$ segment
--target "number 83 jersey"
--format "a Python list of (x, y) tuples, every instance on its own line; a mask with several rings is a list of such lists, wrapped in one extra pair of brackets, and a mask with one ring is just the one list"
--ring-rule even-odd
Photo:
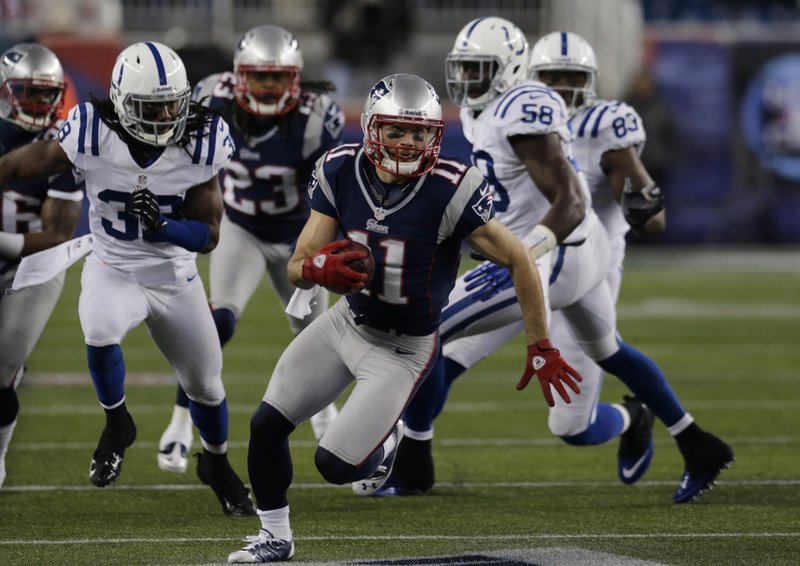
[(180, 217), (180, 210), (187, 190), (212, 178), (231, 157), (234, 147), (226, 122), (216, 115), (203, 131), (190, 132), (191, 140), (185, 147), (169, 145), (146, 166), (142, 166), (133, 158), (125, 141), (104, 123), (91, 103), (83, 103), (72, 108), (58, 135), (61, 146), (76, 168), (84, 173), (89, 204), (89, 225), (94, 238), (94, 253), (102, 262), (129, 273), (141, 272), (146, 269), (164, 267), (167, 273), (171, 267), (180, 274), (180, 268), (193, 263), (196, 254), (172, 243), (148, 241), (138, 218), (126, 212), (126, 206), (133, 191), (139, 187), (146, 187), (156, 195), (162, 214), (167, 217)]

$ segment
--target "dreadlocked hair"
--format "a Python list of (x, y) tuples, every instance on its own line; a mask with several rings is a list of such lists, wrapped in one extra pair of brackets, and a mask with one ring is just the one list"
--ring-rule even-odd
[[(208, 135), (207, 131), (211, 130), (207, 127), (216, 116), (222, 116), (221, 111), (203, 106), (201, 102), (189, 101), (189, 110), (184, 131), (182, 137), (174, 143), (178, 146), (185, 149), (191, 139), (199, 130), (201, 137)], [(98, 113), (101, 119), (108, 127), (128, 142), (133, 139), (121, 124), (113, 103), (110, 99), (99, 99), (90, 93), (90, 101)]]
[(336, 87), (333, 82), (326, 80), (308, 80), (302, 79), (300, 85), (302, 90), (309, 90), (321, 94), (328, 94), (336, 91)]

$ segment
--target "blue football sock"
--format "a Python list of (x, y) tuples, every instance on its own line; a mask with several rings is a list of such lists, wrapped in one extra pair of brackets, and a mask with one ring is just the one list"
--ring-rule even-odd
[(444, 392), (444, 364), (443, 357), (439, 354), (430, 371), (417, 390), (404, 412), (403, 419), (405, 423), (411, 430), (419, 432), (426, 432), (432, 429), (437, 407), (444, 402), (440, 399)]
[(454, 381), (466, 371), (466, 368), (457, 362), (449, 358), (442, 356), (444, 360), (444, 389), (439, 398), (439, 402), (435, 409), (433, 417), (435, 419), (440, 414), (449, 395), (449, 391)]
[(185, 408), (189, 408), (189, 401), (188, 397), (182, 387), (178, 384), (176, 394), (175, 405)]
[(596, 420), (588, 426), (586, 430), (576, 435), (560, 437), (568, 444), (575, 445), (595, 445), (604, 443), (619, 436), (622, 432), (624, 421), (623, 417), (619, 411), (610, 404), (606, 403), (598, 403)]
[(658, 419), (668, 427), (678, 422), (686, 413), (659, 367), (645, 355), (624, 342), (620, 342), (620, 350), (605, 360), (597, 362), (603, 370), (617, 377), (644, 403), (652, 410)]
[(196, 402), (190, 400), (189, 405), (190, 414), (193, 422), (198, 429), (201, 437), (208, 445), (217, 446), (224, 444), (227, 440), (228, 436), (228, 414), (227, 401), (224, 399), (220, 405), (214, 406), (209, 406)]
[(125, 366), (120, 344), (101, 347), (87, 346), (87, 354), (89, 371), (95, 387), (97, 396), (101, 404), (106, 407), (112, 407), (124, 400), (124, 388)]
[(225, 308), (219, 308), (217, 309), (212, 309), (212, 317), (217, 330), (221, 346), (224, 346), (232, 337), (234, 333), (237, 320), (232, 310)]

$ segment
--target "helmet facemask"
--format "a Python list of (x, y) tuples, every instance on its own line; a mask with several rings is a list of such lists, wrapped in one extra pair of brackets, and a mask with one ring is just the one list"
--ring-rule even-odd
[(434, 166), (439, 155), (443, 130), (443, 121), (439, 119), (428, 119), (377, 114), (373, 114), (365, 127), (365, 152), (368, 158), (376, 167), (398, 177), (419, 177), (430, 171)]
[(235, 88), (235, 96), (238, 103), (244, 110), (258, 116), (279, 116), (287, 113), (297, 106), (300, 98), (301, 88), (301, 69), (296, 66), (266, 65), (240, 65), (236, 67), (237, 82)]
[(0, 100), (10, 108), (7, 119), (19, 127), (27, 131), (36, 132), (45, 129), (57, 120), (64, 103), (65, 83), (39, 79), (6, 79), (0, 88)]
[(458, 106), (480, 109), (484, 107), (495, 97), (497, 93), (505, 91), (507, 87), (498, 81), (497, 76), (500, 66), (500, 62), (495, 56), (468, 56), (451, 54), (445, 58), (446, 72), (446, 87), (449, 98)]
[(130, 93), (122, 97), (120, 93), (114, 102), (122, 126), (130, 135), (147, 144), (161, 147), (177, 142), (183, 135), (189, 110), (190, 89), (181, 92), (167, 95), (147, 95)]
[(577, 111), (592, 104), (596, 95), (596, 75), (593, 71), (578, 69), (552, 68), (538, 68), (531, 71), (531, 78), (543, 82), (564, 99), (569, 116), (573, 116)]

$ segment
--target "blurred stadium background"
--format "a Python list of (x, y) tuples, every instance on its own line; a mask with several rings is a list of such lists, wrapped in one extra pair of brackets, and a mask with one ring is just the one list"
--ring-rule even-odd
[(51, 47), (65, 64), (76, 99), (106, 95), (109, 71), (117, 54), (127, 43), (157, 39), (180, 51), (193, 81), (230, 67), (234, 46), (245, 29), (268, 22), (286, 27), (297, 35), (305, 55), (306, 77), (331, 79), (338, 87), (337, 99), (347, 112), (346, 141), (360, 141), (359, 112), (367, 89), (386, 73), (413, 72), (434, 83), (444, 100), (449, 124), (444, 152), (467, 157), (468, 147), (460, 132), (456, 109), (446, 100), (442, 62), (458, 30), (469, 20), (480, 15), (498, 15), (516, 22), (534, 42), (540, 35), (558, 29), (572, 30), (586, 37), (596, 48), (600, 65), (599, 96), (627, 100), (642, 113), (649, 136), (644, 161), (665, 190), (671, 217), (668, 229), (655, 244), (795, 245), (800, 243), (800, 107), (794, 102), (800, 99), (800, 10), (795, 0), (469, 0), (61, 0), (0, 0), (0, 48), (22, 40), (38, 40)]

